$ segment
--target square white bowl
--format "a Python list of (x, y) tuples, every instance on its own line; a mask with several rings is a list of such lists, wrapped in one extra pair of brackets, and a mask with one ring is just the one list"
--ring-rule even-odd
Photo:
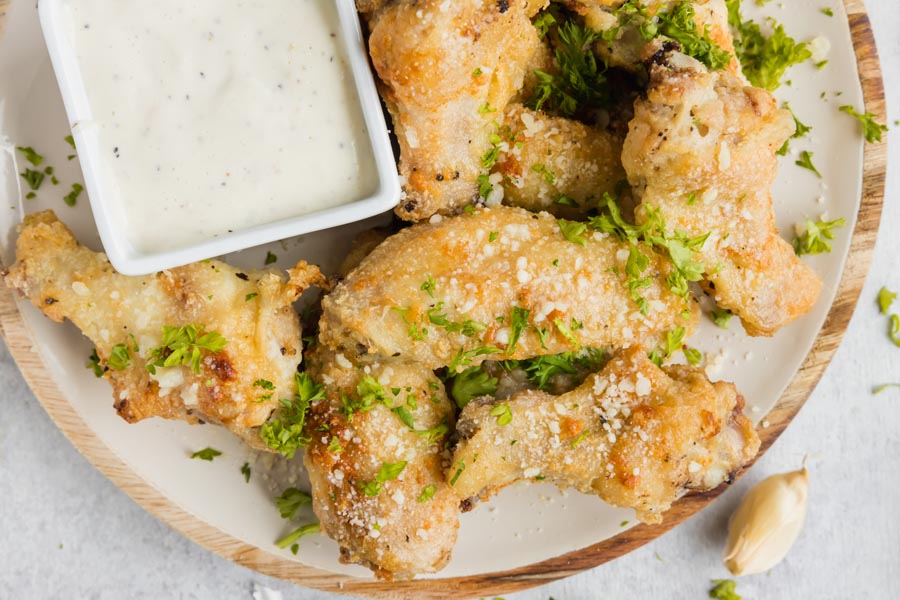
[(99, 136), (93, 129), (76, 127), (78, 122), (91, 122), (93, 117), (77, 55), (63, 29), (64, 23), (61, 13), (63, 0), (40, 0), (38, 6), (41, 25), (77, 149), (92, 210), (105, 251), (112, 265), (121, 273), (127, 275), (143, 275), (233, 252), (266, 243), (362, 220), (392, 209), (400, 199), (400, 182), (388, 132), (366, 49), (354, 0), (335, 0), (343, 43), (366, 128), (376, 170), (376, 188), (371, 195), (334, 207), (233, 231), (204, 241), (159, 252), (141, 252), (127, 239), (119, 197), (100, 183), (99, 169), (101, 165)]

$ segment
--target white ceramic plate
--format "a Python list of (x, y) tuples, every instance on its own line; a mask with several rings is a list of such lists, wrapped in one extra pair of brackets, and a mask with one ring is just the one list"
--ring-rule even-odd
[[(787, 239), (793, 236), (793, 224), (805, 217), (844, 217), (848, 225), (837, 233), (832, 253), (808, 258), (825, 283), (815, 310), (771, 339), (749, 339), (735, 319), (727, 332), (706, 321), (692, 343), (720, 365), (709, 370), (712, 378), (734, 381), (747, 399), (751, 415), (760, 422), (790, 382), (816, 337), (834, 297), (849, 249), (861, 192), (863, 143), (856, 122), (836, 109), (846, 103), (862, 108), (862, 96), (845, 11), (839, 0), (773, 2), (761, 9), (748, 0), (744, 9), (750, 16), (774, 15), (798, 41), (823, 36), (831, 43), (827, 66), (820, 72), (809, 62), (793, 67), (785, 78), (792, 81), (777, 92), (813, 130), (808, 138), (792, 141), (790, 154), (783, 159), (774, 194), (778, 224)], [(217, 529), (266, 551), (278, 553), (272, 542), (292, 527), (281, 519), (271, 499), (279, 490), (303, 478), (299, 460), (290, 465), (269, 457), (258, 458), (223, 429), (156, 420), (129, 425), (115, 415), (108, 385), (84, 367), (92, 346), (73, 326), (54, 324), (20, 301), (20, 308), (54, 381), (89, 429), (141, 478), (175, 504)], [(78, 160), (66, 161), (71, 151), (63, 138), (69, 134), (61, 100), (40, 31), (34, 0), (12, 0), (0, 38), (0, 142), (0, 255), (6, 265), (12, 260), (15, 229), (23, 214), (52, 207), (83, 243), (100, 250), (99, 240), (87, 200), (83, 195), (74, 208), (64, 205), (62, 198), (81, 177)], [(544, 485), (510, 486), (490, 502), (462, 516), (461, 532), (453, 560), (439, 576), (466, 576), (514, 568), (592, 545), (621, 531), (621, 521), (635, 522), (632, 512), (612, 508), (590, 497)], [(260, 267), (268, 249), (276, 253), (282, 267), (302, 258), (331, 270), (354, 234), (387, 216), (238, 253), (225, 259), (240, 265)], [(367, 569), (339, 564), (337, 545), (323, 536), (304, 540), (296, 557), (284, 550), (283, 557), (333, 572), (369, 577)], [(11, 150), (14, 145), (33, 146), (56, 170), (60, 186), (45, 182), (35, 199), (26, 201), (18, 172), (24, 169), (22, 157)], [(812, 151), (823, 180), (793, 164), (801, 149)], [(224, 451), (213, 463), (187, 459), (192, 451), (208, 446)], [(238, 469), (248, 460), (255, 465), (253, 478), (248, 485)], [(831, 19), (819, 11), (828, 5), (836, 14)], [(268, 465), (274, 468), (272, 476), (262, 476)]]

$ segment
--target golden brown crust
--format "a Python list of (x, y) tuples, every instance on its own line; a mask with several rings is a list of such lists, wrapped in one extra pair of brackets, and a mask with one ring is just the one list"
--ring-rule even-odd
[[(256, 430), (267, 419), (281, 397), (292, 398), (294, 373), (301, 360), (300, 323), (291, 305), (309, 285), (322, 281), (317, 268), (300, 262), (286, 281), (275, 271), (240, 270), (217, 261), (206, 261), (142, 277), (129, 277), (117, 274), (104, 255), (80, 246), (66, 226), (50, 211), (27, 216), (19, 232), (16, 261), (4, 280), (50, 318), (59, 322), (69, 318), (95, 345), (102, 365), (106, 365), (114, 346), (124, 344), (128, 349), (131, 365), (120, 371), (109, 367), (105, 375), (114, 388), (114, 406), (121, 417), (132, 423), (152, 416), (224, 425), (254, 446), (261, 447)], [(228, 343), (220, 352), (203, 354), (198, 375), (186, 367), (159, 368), (154, 376), (145, 367), (150, 350), (161, 343), (162, 326), (183, 326), (189, 323), (223, 334)], [(274, 390), (266, 391), (252, 385), (258, 378), (272, 382)]]
[[(416, 430), (422, 431), (445, 425), (448, 432), (453, 427), (453, 408), (439, 380), (429, 371), (416, 364), (393, 360), (355, 365), (342, 356), (319, 346), (308, 359), (311, 375), (325, 383), (327, 399), (313, 405), (306, 425), (311, 441), (304, 459), (312, 485), (313, 507), (324, 531), (341, 545), (342, 561), (366, 565), (381, 579), (406, 579), (418, 574), (436, 572), (446, 565), (456, 541), (458, 526), (458, 499), (444, 481), (442, 464), (446, 434), (434, 439), (410, 429), (391, 409), (395, 406), (407, 409)], [(388, 406), (380, 401), (371, 410), (354, 412), (348, 417), (343, 398), (358, 398), (357, 386), (368, 376), (383, 388)], [(375, 480), (383, 463), (408, 462), (399, 477), (385, 482), (375, 496), (366, 495), (361, 486)], [(432, 496), (418, 500), (429, 485), (433, 490)]]
[(690, 236), (711, 235), (698, 254), (711, 272), (707, 277), (707, 287), (720, 306), (736, 312), (750, 335), (770, 335), (812, 309), (822, 285), (816, 274), (796, 256), (791, 246), (778, 235), (770, 191), (777, 169), (776, 151), (794, 131), (794, 123), (789, 111), (777, 108), (774, 97), (764, 90), (743, 85), (741, 80), (726, 72), (709, 72), (694, 60), (677, 53), (671, 53), (651, 67), (651, 80), (646, 99), (638, 100), (623, 151), (623, 163), (642, 205), (636, 212), (638, 219), (646, 218), (648, 207), (659, 211), (669, 230), (682, 230)]
[[(717, 486), (756, 455), (760, 442), (752, 423), (742, 412), (744, 402), (731, 383), (710, 383), (699, 369), (682, 366), (659, 368), (647, 358), (645, 350), (635, 346), (616, 355), (602, 371), (588, 378), (578, 389), (558, 397), (537, 391), (525, 391), (502, 403), (470, 403), (461, 413), (457, 427), (461, 438), (446, 476), (460, 498), (489, 496), (493, 491), (518, 480), (540, 477), (563, 487), (573, 487), (617, 506), (634, 508), (642, 522), (657, 522), (680, 494), (689, 489), (707, 490)], [(506, 405), (512, 418), (505, 425), (495, 407)]]
[[(654, 347), (668, 331), (683, 325), (690, 334), (698, 318), (695, 305), (685, 314), (685, 301), (671, 292), (665, 281), (672, 268), (671, 262), (642, 246), (650, 264), (644, 273), (649, 282), (639, 291), (649, 302), (647, 315), (641, 314), (625, 283), (628, 246), (606, 235), (587, 230), (583, 246), (565, 239), (555, 218), (546, 213), (534, 214), (521, 209), (501, 206), (409, 227), (380, 244), (323, 302), (319, 341), (352, 357), (364, 353), (376, 358), (397, 357), (415, 361), (430, 369), (479, 363), (485, 359), (524, 358), (573, 350), (579, 347), (621, 346), (636, 343)], [(522, 334), (512, 352), (508, 352), (515, 307), (529, 311)], [(484, 350), (492, 346), (502, 351), (494, 354)]]
[(395, 2), (377, 13), (372, 23), (369, 46), (373, 64), (382, 82), (382, 95), (391, 113), (401, 152), (399, 167), (406, 195), (395, 212), (406, 221), (425, 219), (438, 212), (448, 214), (478, 198), (477, 176), (482, 173), (481, 158), (490, 148), (489, 136), (499, 115), (510, 99), (522, 86), (526, 65), (540, 45), (539, 37), (529, 18), (544, 2), (477, 0), (421, 0)]

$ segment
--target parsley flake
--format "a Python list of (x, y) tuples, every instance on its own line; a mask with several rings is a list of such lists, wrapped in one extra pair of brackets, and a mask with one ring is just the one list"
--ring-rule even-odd
[(489, 411), (489, 414), (497, 418), (497, 424), (501, 426), (505, 426), (511, 423), (513, 416), (510, 407), (506, 402), (495, 406)]
[(192, 454), (190, 458), (193, 459), (197, 459), (212, 462), (215, 458), (223, 454), (221, 452), (210, 447), (197, 451)]
[(479, 366), (474, 366), (466, 369), (454, 377), (450, 389), (450, 393), (457, 405), (460, 409), (464, 408), (473, 398), (494, 394), (497, 390), (498, 382), (498, 378), (492, 377)]
[(204, 327), (191, 324), (179, 327), (162, 326), (162, 345), (150, 351), (146, 367), (148, 371), (155, 374), (157, 367), (189, 366), (196, 375), (200, 373), (200, 363), (202, 352), (216, 353), (222, 350), (227, 343), (226, 339), (217, 332), (205, 332)]
[(296, 391), (292, 400), (280, 399), (280, 407), (277, 416), (264, 423), (260, 430), (260, 437), (267, 447), (282, 454), (287, 458), (292, 458), (298, 448), (305, 446), (310, 441), (304, 432), (304, 428), (308, 409), (313, 402), (324, 399), (325, 395), (324, 387), (315, 383), (307, 373), (297, 373), (295, 377)]
[(587, 238), (583, 235), (587, 229), (587, 225), (583, 222), (569, 221), (560, 218), (557, 222), (561, 232), (566, 240), (584, 247), (587, 247)]
[(284, 490), (280, 496), (275, 499), (276, 505), (282, 518), (290, 520), (294, 519), (301, 507), (312, 503), (312, 499), (309, 494), (294, 487), (291, 487)]
[(887, 126), (880, 124), (875, 121), (875, 115), (869, 112), (863, 113), (859, 113), (850, 105), (839, 106), (839, 110), (855, 117), (863, 127), (863, 135), (868, 143), (882, 142), (882, 133), (888, 131)]
[(714, 600), (742, 600), (741, 596), (736, 593), (736, 582), (732, 580), (712, 580), (714, 587), (709, 590), (709, 597)]
[(434, 484), (430, 484), (424, 488), (419, 496), (418, 495), (417, 502), (419, 503), (423, 503), (428, 501), (433, 498), (436, 491), (436, 488)]
[(882, 287), (878, 294), (878, 303), (881, 314), (887, 314), (892, 304), (897, 297), (897, 293), (892, 292), (885, 287)]
[(407, 461), (400, 461), (396, 463), (383, 463), (376, 477), (375, 481), (371, 482), (360, 483), (359, 485), (365, 494), (371, 497), (376, 496), (383, 488), (383, 484), (388, 481), (396, 479), (400, 475), (407, 465)]
[(240, 470), (245, 479), (245, 483), (249, 483), (251, 478), (251, 468), (249, 462), (245, 462), (242, 466)]
[(840, 218), (830, 221), (813, 221), (806, 218), (805, 229), (792, 241), (797, 256), (822, 254), (832, 250), (831, 246), (828, 241), (834, 239), (833, 229), (845, 226), (845, 219)]
[(29, 163), (36, 167), (41, 165), (43, 161), (43, 156), (39, 154), (31, 147), (20, 147), (20, 146), (15, 149), (22, 154)]
[(298, 547), (297, 542), (302, 538), (306, 536), (316, 534), (320, 532), (320, 524), (317, 522), (311, 524), (305, 525), (295, 530), (279, 540), (274, 544), (281, 549), (284, 549), (290, 547), (293, 554), (297, 554)]

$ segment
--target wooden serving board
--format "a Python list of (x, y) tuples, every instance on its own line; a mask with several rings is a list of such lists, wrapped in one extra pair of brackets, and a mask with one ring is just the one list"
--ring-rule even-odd
[[(377, 598), (407, 598), (446, 599), (501, 595), (530, 588), (579, 573), (626, 554), (665, 533), (698, 512), (725, 490), (725, 485), (706, 493), (688, 495), (676, 503), (660, 525), (639, 525), (592, 546), (520, 568), (468, 577), (425, 579), (387, 583), (341, 575), (301, 565), (238, 540), (181, 509), (138, 476), (95, 436), (65, 399), (48, 371), (10, 291), (3, 286), (0, 290), (0, 331), (31, 389), (53, 420), (80, 452), (108, 478), (154, 516), (202, 546), (226, 558), (256, 571), (317, 589)], [(826, 320), (802, 366), (767, 418), (770, 425), (761, 431), (762, 446), (758, 458), (766, 452), (793, 419), (815, 387), (839, 345), (857, 303), (873, 253), (881, 215), (886, 171), (887, 143), (866, 144), (861, 204), (846, 265), (837, 294)], [(881, 122), (886, 122), (886, 108), (879, 60), (871, 25), (862, 0), (844, 0), (866, 106)], [(0, 31), (10, 1), (0, 0)]]

